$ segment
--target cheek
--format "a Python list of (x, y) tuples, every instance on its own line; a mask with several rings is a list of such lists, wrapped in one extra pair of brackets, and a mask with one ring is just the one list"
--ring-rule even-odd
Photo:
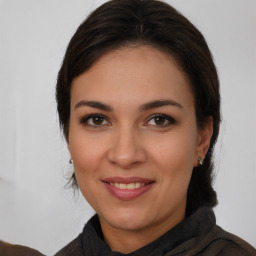
[(150, 146), (151, 150), (151, 154), (152, 158), (160, 164), (167, 167), (167, 166), (172, 169), (175, 169), (182, 166), (186, 169), (185, 167), (193, 167), (194, 159), (196, 151), (196, 139), (194, 135), (187, 133), (187, 136), (178, 133), (174, 133), (169, 136), (167, 136), (161, 140), (156, 143), (154, 143)]
[(175, 194), (178, 198), (178, 194), (182, 197), (186, 195), (186, 193), (191, 176), (193, 168), (196, 149), (196, 139), (194, 133), (187, 130), (187, 132), (177, 133), (170, 133), (168, 137), (151, 146), (151, 158), (159, 173), (158, 177), (159, 181), (162, 185), (163, 192), (165, 195), (167, 190), (169, 194)]
[(69, 147), (72, 158), (74, 162), (74, 168), (77, 181), (80, 189), (83, 195), (90, 205), (97, 211), (97, 198), (101, 198), (101, 191), (97, 189), (97, 186), (100, 181), (100, 177), (102, 166), (102, 159), (104, 156), (104, 149), (101, 143), (97, 143), (97, 139), (88, 137), (81, 136), (77, 136), (77, 138), (72, 138), (70, 141)]
[(154, 152), (152, 152), (153, 158), (154, 163), (157, 167), (159, 175), (158, 176), (158, 180), (161, 185), (161, 194), (165, 200), (169, 201), (171, 196), (172, 205), (174, 205), (182, 200), (186, 197), (188, 188), (192, 173), (194, 160), (195, 146), (194, 142), (188, 144), (188, 138), (184, 139), (184, 136), (180, 137), (177, 135), (172, 140), (166, 141), (156, 147)]
[(101, 162), (104, 157), (104, 151), (105, 153), (104, 145), (107, 145), (101, 140), (99, 143), (100, 138), (95, 136), (87, 136), (78, 132), (73, 132), (70, 137), (69, 144), (69, 148), (71, 156), (74, 162), (76, 175), (79, 183), (80, 176), (84, 177), (91, 175), (97, 175), (96, 170), (98, 169)]

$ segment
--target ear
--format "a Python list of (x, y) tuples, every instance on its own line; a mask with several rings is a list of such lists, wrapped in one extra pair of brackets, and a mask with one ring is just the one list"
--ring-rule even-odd
[(196, 152), (194, 162), (194, 167), (198, 166), (199, 165), (198, 160), (199, 158), (203, 160), (205, 157), (205, 156), (207, 153), (210, 146), (211, 139), (213, 132), (213, 119), (211, 115), (207, 120), (203, 127), (198, 130), (198, 135)]

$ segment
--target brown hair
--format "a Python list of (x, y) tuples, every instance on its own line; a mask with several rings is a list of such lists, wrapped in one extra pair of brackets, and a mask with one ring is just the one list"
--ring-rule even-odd
[[(212, 158), (213, 148), (219, 133), (220, 117), (220, 106), (219, 83), (218, 77), (211, 53), (203, 36), (197, 28), (180, 13), (172, 7), (164, 2), (153, 0), (113, 0), (107, 2), (92, 12), (89, 16), (78, 28), (68, 45), (64, 59), (58, 75), (56, 90), (57, 107), (59, 116), (60, 125), (64, 132), (66, 139), (68, 139), (70, 111), (70, 92), (72, 80), (76, 77), (90, 68), (98, 58), (111, 49), (140, 45), (149, 45), (172, 55), (176, 60), (182, 70), (189, 80), (195, 99), (195, 105), (197, 124), (202, 129), (208, 117), (213, 116), (213, 133), (210, 148), (205, 158), (203, 165), (194, 168), (188, 190), (187, 195), (187, 199), (186, 216), (190, 215), (200, 207), (205, 206), (214, 207), (217, 203), (217, 197), (212, 185), (213, 176), (212, 178), (213, 165)], [(72, 179), (73, 184), (77, 184), (73, 173)]]

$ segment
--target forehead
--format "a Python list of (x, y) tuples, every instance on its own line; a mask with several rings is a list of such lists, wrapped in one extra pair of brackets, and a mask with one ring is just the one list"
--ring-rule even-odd
[(154, 100), (158, 98), (174, 97), (178, 101), (186, 101), (190, 102), (194, 100), (188, 80), (179, 67), (176, 61), (171, 55), (150, 46), (139, 46), (137, 47), (127, 47), (111, 51), (105, 54), (94, 63), (91, 68), (80, 75), (73, 80), (71, 91), (71, 105), (76, 101), (87, 99), (90, 100), (100, 100), (108, 103), (110, 100), (113, 105), (117, 101), (121, 101), (139, 103), (144, 100)]

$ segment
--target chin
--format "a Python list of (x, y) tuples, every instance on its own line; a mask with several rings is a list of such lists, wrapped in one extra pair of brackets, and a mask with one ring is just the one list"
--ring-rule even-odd
[[(102, 217), (113, 227), (118, 229), (125, 230), (133, 231), (143, 229), (146, 225), (147, 227), (149, 221), (147, 217), (150, 214), (143, 213), (141, 212), (137, 209), (120, 209), (113, 211), (110, 215)], [(113, 216), (113, 212), (115, 213)]]

